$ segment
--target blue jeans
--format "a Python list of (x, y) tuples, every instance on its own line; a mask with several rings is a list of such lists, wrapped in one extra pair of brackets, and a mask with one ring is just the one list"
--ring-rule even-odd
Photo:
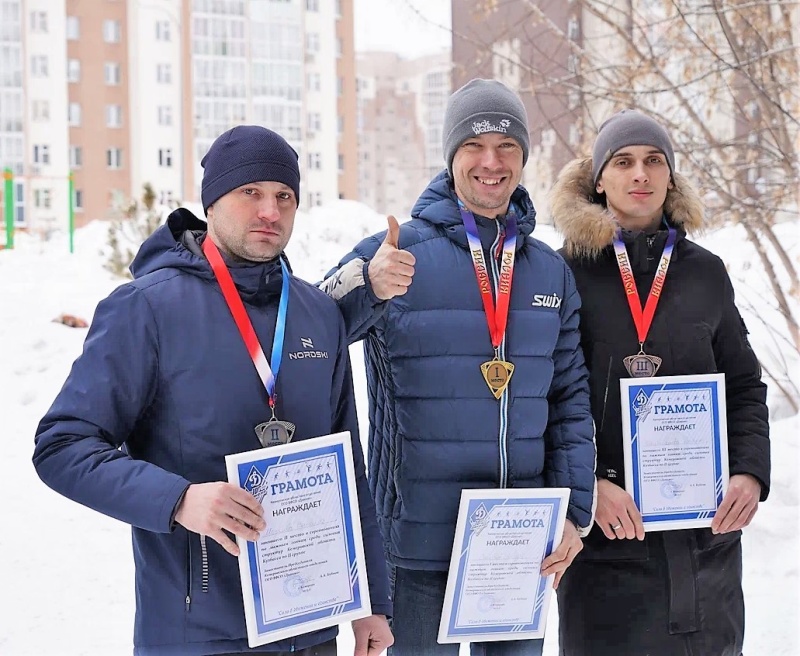
[[(458, 656), (459, 644), (437, 644), (437, 638), (446, 589), (447, 572), (412, 570), (389, 565), (394, 611), (391, 623), (395, 641), (388, 651), (388, 656)], [(517, 640), (480, 643), (471, 643), (470, 656), (542, 656), (543, 640)]]

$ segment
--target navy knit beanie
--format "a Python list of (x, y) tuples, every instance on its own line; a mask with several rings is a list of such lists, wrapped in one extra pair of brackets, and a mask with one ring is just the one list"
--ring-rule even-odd
[(617, 151), (625, 147), (638, 145), (650, 146), (659, 150), (665, 154), (671, 174), (675, 171), (675, 159), (673, 147), (669, 136), (665, 128), (654, 119), (635, 110), (625, 109), (612, 116), (601, 125), (592, 151), (593, 180), (595, 185), (605, 166)]
[(271, 130), (260, 126), (244, 125), (232, 128), (219, 136), (213, 143), (201, 162), (204, 172), (201, 189), (201, 196), (204, 212), (218, 199), (227, 193), (247, 183), (272, 181), (283, 183), (292, 189), (299, 205), (299, 193), (300, 177), (297, 154), (284, 138)]
[(458, 148), (468, 139), (484, 133), (501, 133), (513, 138), (523, 150), (523, 167), (528, 159), (530, 140), (526, 109), (518, 95), (503, 83), (495, 80), (473, 79), (452, 94), (448, 100), (443, 121), (443, 153), (448, 172), (452, 178), (452, 163)]

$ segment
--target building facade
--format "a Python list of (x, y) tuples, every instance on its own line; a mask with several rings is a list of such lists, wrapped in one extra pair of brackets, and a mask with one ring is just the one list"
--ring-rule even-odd
[(318, 205), (339, 198), (356, 198), (357, 182), (355, 62), (353, 38), (353, 0), (125, 0), (86, 2), (79, 0), (0, 0), (0, 168), (10, 167), (15, 177), (15, 218), (18, 226), (36, 229), (65, 227), (68, 213), (68, 177), (72, 171), (76, 225), (108, 217), (142, 193), (144, 183), (151, 184), (160, 203), (199, 202), (202, 171), (199, 163), (216, 135), (238, 124), (261, 124), (283, 134), (298, 152), (302, 178), (300, 207)]
[(413, 59), (405, 59), (394, 53), (380, 52), (367, 52), (359, 54), (357, 61), (358, 76), (359, 200), (381, 213), (408, 216), (413, 204), (430, 180), (444, 168), (442, 149), (442, 126), (446, 102), (451, 90), (450, 77), (451, 61), (449, 51)]

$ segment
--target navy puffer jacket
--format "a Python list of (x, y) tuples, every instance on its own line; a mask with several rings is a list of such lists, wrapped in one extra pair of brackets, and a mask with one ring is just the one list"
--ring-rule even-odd
[[(559, 254), (530, 236), (535, 224), (535, 212), (527, 192), (520, 186), (511, 198), (518, 212), (517, 250), (508, 326), (501, 352), (516, 368), (507, 391), (497, 401), (482, 378), (480, 364), (493, 358), (493, 350), (464, 228), (450, 180), (444, 172), (431, 182), (413, 209), (413, 219), (400, 227), (400, 247), (415, 254), (416, 272), (408, 293), (378, 309), (368, 283), (356, 285), (338, 280), (335, 269), (322, 286), (339, 300), (352, 340), (363, 338), (370, 398), (369, 476), (389, 561), (406, 568), (444, 570), (449, 563), (461, 490), (465, 488), (532, 487), (571, 487), (568, 517), (581, 530), (592, 524), (595, 452), (586, 370), (579, 342), (578, 315), (580, 303), (572, 274)], [(503, 222), (478, 217), (479, 229), (493, 283), (497, 280), (497, 258), (488, 256), (502, 235)], [(385, 232), (366, 239), (340, 262), (338, 272), (354, 260), (368, 262), (384, 240)], [(370, 312), (379, 317), (371, 323)]]

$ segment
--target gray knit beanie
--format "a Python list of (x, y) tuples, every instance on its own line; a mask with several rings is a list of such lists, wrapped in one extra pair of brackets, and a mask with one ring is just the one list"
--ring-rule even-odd
[(592, 152), (593, 181), (595, 185), (605, 166), (617, 151), (624, 147), (638, 145), (652, 146), (663, 152), (666, 157), (671, 173), (674, 173), (675, 163), (673, 147), (666, 129), (652, 118), (637, 111), (629, 109), (625, 109), (612, 116), (601, 125)]
[(456, 152), (463, 142), (469, 138), (485, 133), (499, 133), (506, 134), (516, 140), (523, 150), (523, 167), (528, 159), (530, 141), (526, 110), (524, 105), (517, 94), (501, 82), (495, 80), (473, 79), (452, 94), (448, 100), (443, 123), (443, 152), (448, 171), (452, 178), (452, 163)]
[(213, 143), (201, 161), (204, 172), (201, 187), (201, 197), (204, 213), (218, 199), (229, 192), (243, 185), (255, 182), (279, 182), (285, 184), (294, 191), (296, 200), (299, 205), (300, 173), (298, 163), (298, 155), (282, 136), (262, 126), (242, 125), (233, 128), (220, 135)]

